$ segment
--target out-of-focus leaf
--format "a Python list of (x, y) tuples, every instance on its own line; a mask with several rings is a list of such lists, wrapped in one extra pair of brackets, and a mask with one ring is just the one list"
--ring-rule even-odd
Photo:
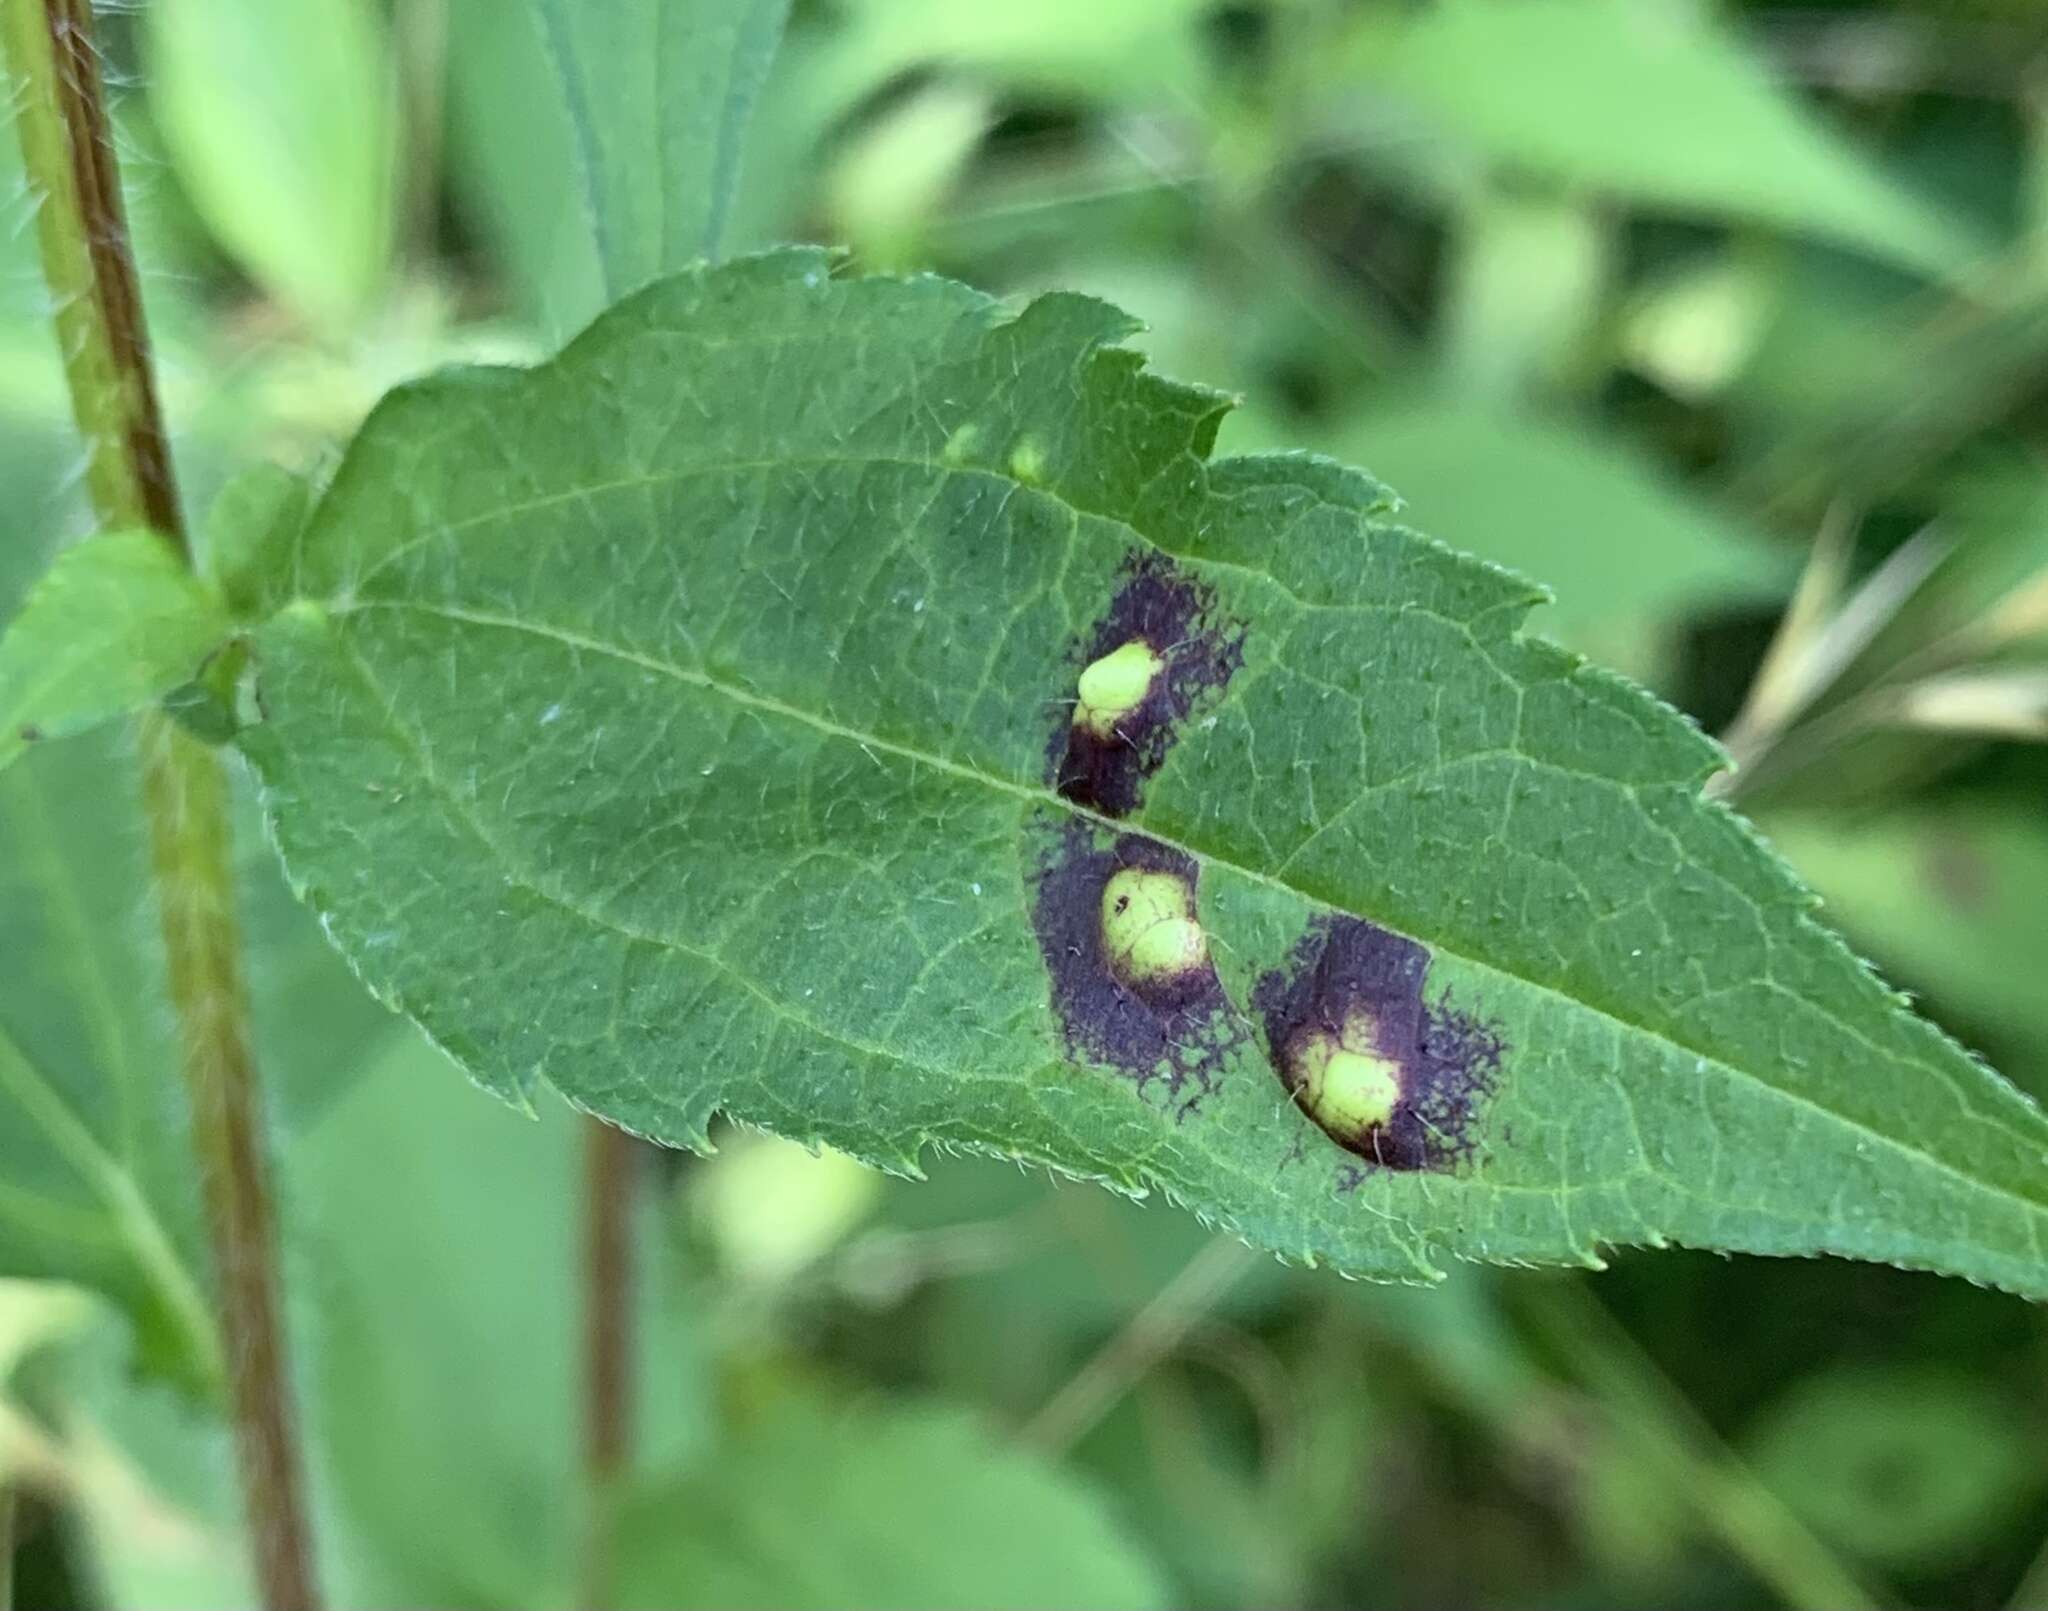
[(921, 230), (974, 154), (993, 117), (992, 99), (984, 89), (954, 80), (939, 79), (892, 108), (875, 124), (863, 130), (836, 159), (828, 184), (834, 226), (867, 259), (879, 267), (914, 267)]
[(1188, 94), (1196, 82), (1201, 60), (1197, 21), (1209, 8), (1205, 0), (1041, 0), (1025, 5), (962, 5), (953, 0), (854, 0), (821, 72), (819, 90), (844, 107), (909, 69), (932, 65), (976, 69), (1012, 87), (1043, 92), (1093, 94), (1128, 101), (1169, 89)]
[(101, 1312), (90, 1334), (65, 1350), (54, 1384), (45, 1387), (46, 1410), (60, 1431), (65, 1468), (64, 1497), (75, 1523), (76, 1570), (101, 1604), (165, 1611), (213, 1611), (259, 1603), (241, 1527), (230, 1432), (219, 1414), (132, 1372), (124, 1329), (113, 1315)]
[[(1066, 1368), (1074, 1350), (1095, 1345), (1171, 1281), (1213, 1238), (1206, 1227), (1160, 1203), (1132, 1203), (1041, 1174), (976, 1159), (933, 1158), (924, 1182), (887, 1182), (878, 1229), (855, 1243), (844, 1264), (854, 1289), (875, 1297), (892, 1297), (925, 1280), (935, 1281), (933, 1341), (949, 1357), (948, 1380), (972, 1384), (975, 1394), (1026, 1412), (1058, 1384), (1036, 1372)], [(1212, 1312), (1239, 1319), (1266, 1310), (1301, 1277), (1280, 1264), (1260, 1261), (1244, 1272), (1217, 1300)]]
[(1624, 0), (1446, 0), (1414, 11), (1389, 40), (1375, 33), (1366, 52), (1367, 80), (1413, 104), (1447, 135), (1500, 166), (1674, 212), (1749, 219), (1836, 240), (1927, 274), (1951, 275), (1981, 248), (1960, 225), (1885, 179), (1730, 39), (1683, 5), (1643, 5)]
[(143, 1362), (194, 1386), (213, 1381), (220, 1361), (199, 1260), (195, 1194), (173, 1046), (145, 1005), (155, 985), (130, 758), (121, 744), (84, 741), (37, 750), (0, 780), (0, 1068), (0, 1272), (77, 1280), (115, 1298), (134, 1318)]
[[(1245, 1403), (1218, 1377), (1213, 1353), (1197, 1370), (1156, 1369), (1106, 1412), (1101, 1424), (1076, 1447), (1070, 1459), (1115, 1496), (1129, 1528), (1181, 1591), (1176, 1604), (1259, 1607), (1306, 1604), (1311, 1563), (1300, 1528), (1308, 1519), (1300, 1510), (1276, 1515), (1281, 1497), (1272, 1472), (1260, 1463), (1306, 1459), (1332, 1437), (1354, 1431), (1376, 1408), (1354, 1377), (1347, 1397), (1322, 1426), (1259, 1429), (1287, 1446), (1261, 1448), (1257, 1436), (1245, 1436)], [(1355, 1471), (1324, 1472), (1330, 1485), (1315, 1500), (1347, 1509), (1351, 1547), (1371, 1549), (1371, 1505), (1360, 1505)], [(1315, 1413), (1290, 1396), (1264, 1409)], [(1205, 1396), (1191, 1390), (1204, 1386), (1217, 1390)]]
[[(345, 1089), (284, 1152), (287, 1256), (301, 1414), (329, 1597), (338, 1605), (550, 1605), (566, 1603), (583, 1504), (579, 1458), (579, 1331), (580, 1125), (554, 1103), (536, 1124), (479, 1098), (447, 1075), (440, 1055), (410, 1036), (373, 1056), (336, 1050), (331, 1074)], [(242, 1583), (247, 1550), (224, 1423), (146, 1383), (133, 1383), (112, 1337), (96, 1356), (74, 1362), (63, 1399), (75, 1460), (90, 1452), (102, 1477), (85, 1497), (92, 1568), (114, 1604), (206, 1607), (252, 1603)], [(665, 1473), (699, 1451), (707, 1434), (694, 1322), (650, 1235), (638, 1282), (642, 1339), (634, 1393), (636, 1454), (643, 1472)]]
[(1759, 810), (1845, 806), (1859, 811), (1948, 770), (1995, 739), (2040, 740), (2048, 735), (2048, 498), (2039, 468), (2026, 459), (1980, 456), (1982, 462), (1941, 484), (1942, 514), (1885, 557), (1852, 587), (1846, 585), (1848, 527), (1825, 526), (1830, 556), (1818, 563), (1835, 578), (1814, 594), (1815, 567), (1810, 563), (1796, 622), (1789, 616), (1742, 717), (1725, 736), (1740, 769), (1725, 778), (1731, 793)]
[(1931, 529), (1946, 549), (1941, 560), (1873, 641), (1862, 662), (1851, 668), (1851, 681), (1860, 685), (1918, 656), (1921, 671), (2045, 663), (2048, 649), (2048, 473), (2031, 453), (1988, 458), (1940, 486), (1939, 513)]
[[(307, 1361), (309, 1438), (354, 1541), (355, 1570), (382, 1586), (372, 1604), (564, 1604), (583, 1512), (579, 1448), (581, 1135), (576, 1117), (550, 1100), (537, 1123), (477, 1097), (430, 1048), (409, 1037), (339, 1099), (290, 1155), (296, 1261), (315, 1297)], [(635, 1456), (644, 1471), (664, 1471), (702, 1442), (704, 1409), (693, 1321), (651, 1234), (636, 1282), (641, 1333), (635, 1400)]]
[(1766, 819), (1771, 839), (1826, 899), (1830, 910), (1846, 930), (1906, 982), (1967, 1021), (2022, 1043), (2048, 1044), (2048, 999), (2039, 968), (2048, 955), (2048, 825), (2036, 810), (1954, 805), (1938, 808), (1908, 808), (1858, 817), (1787, 813)]
[(1611, 256), (1604, 222), (1581, 200), (1525, 197), (1490, 185), (1469, 199), (1460, 212), (1455, 263), (1445, 294), (1443, 351), (1440, 358), (1444, 387), (1474, 400), (1511, 401), (1535, 383), (1561, 381), (1582, 360)]
[(629, 1611), (675, 1611), (829, 1605), (851, 1611), (914, 1611), (918, 1608), (1140, 1608), (1168, 1604), (1167, 1590), (1150, 1562), (1119, 1532), (1099, 1499), (1069, 1476), (1002, 1441), (961, 1412), (934, 1407), (879, 1404), (861, 1409), (793, 1401), (776, 1404), (732, 1435), (700, 1477), (646, 1491), (630, 1508), (621, 1530), (621, 1604)]
[(363, 0), (155, 0), (147, 9), (150, 102), (182, 184), (207, 226), (265, 289), (317, 324), (345, 331), (380, 287), (391, 251), (397, 111), (381, 9)]
[[(1811, 914), (1808, 895), (1735, 818), (1698, 795), (1719, 754), (1668, 707), (1517, 628), (1529, 586), (1393, 524), (1379, 483), (1306, 455), (1211, 460), (1219, 399), (1142, 373), (1123, 314), (1075, 296), (1014, 312), (942, 279), (834, 281), (824, 253), (796, 250), (675, 276), (613, 310), (552, 364), (527, 372), (458, 371), (398, 394), (364, 427), (293, 552), (293, 599), (255, 631), (264, 721), (244, 729), (291, 873), (357, 967), (511, 1101), (549, 1082), (605, 1117), (672, 1144), (700, 1144), (716, 1112), (908, 1171), (928, 1145), (973, 1146), (1172, 1196), (1260, 1246), (1383, 1278), (1428, 1279), (1442, 1258), (1587, 1262), (1621, 1241), (1860, 1255), (2048, 1294), (2048, 1117), (1898, 1003)], [(1113, 665), (1128, 716), (1171, 654), (1174, 703), (1150, 706), (1157, 751), (1096, 731), (1075, 695)], [(1379, 1116), (1348, 1126), (1287, 1099), (1341, 1051)], [(1154, 966), (1117, 936), (1165, 904), (1173, 957)], [(1355, 1053), (1322, 1026), (1341, 1011), (1384, 1037)], [(1125, 694), (1133, 648), (1148, 682)]]
[(1631, 364), (1677, 396), (1696, 401), (1715, 396), (1742, 370), (1758, 339), (1771, 299), (1771, 278), (1755, 264), (1732, 258), (1716, 259), (1659, 277), (1632, 297), (1621, 335), (1622, 349)]
[(203, 555), (204, 570), (218, 588), (228, 608), (238, 616), (254, 614), (266, 604), (265, 581), (278, 575), (277, 554), (290, 543), (311, 508), (315, 490), (311, 482), (274, 465), (260, 464), (244, 470), (225, 485), (208, 512)]
[(1654, 680), (1662, 673), (1674, 628), (1688, 612), (1773, 598), (1788, 585), (1793, 565), (1761, 538), (1673, 483), (1621, 441), (1569, 423), (1445, 402), (1388, 407), (1345, 422), (1317, 442), (1333, 456), (1363, 464), (1400, 493), (1417, 527), (1552, 586), (1555, 598), (1532, 614), (1531, 628), (1571, 648)]
[[(113, 1299), (135, 1329), (135, 1357), (145, 1369), (199, 1392), (216, 1383), (219, 1367), (176, 1046), (163, 1012), (154, 914), (150, 907), (133, 755), (112, 731), (37, 748), (0, 777), (0, 1110), (0, 1273), (77, 1281)], [(386, 1033), (393, 1020), (373, 1005), (284, 890), (247, 799), (237, 817), (237, 846), (247, 873), (245, 913), (260, 1051), (279, 1128), (287, 1134), (345, 1085), (356, 1050)], [(35, 558), (28, 546), (0, 544), (0, 612), (13, 605)], [(30, 483), (17, 484), (25, 503), (38, 497)]]
[(29, 1281), (0, 1278), (0, 1391), (7, 1388), (15, 1372), (34, 1355), (70, 1337), (91, 1322), (95, 1301), (84, 1291), (64, 1283)]
[[(74, 1522), (70, 1553), (78, 1579), (92, 1590), (94, 1604), (166, 1611), (210, 1611), (258, 1605), (231, 1433), (221, 1414), (134, 1372), (127, 1330), (105, 1306), (95, 1305), (94, 1323), (86, 1334), (70, 1342), (36, 1379), (36, 1405), (55, 1429), (58, 1493)], [(330, 1604), (352, 1607), (416, 1604), (382, 1572), (374, 1544), (355, 1535), (333, 1503), (317, 1459), (309, 1473), (307, 1500), (321, 1580)], [(374, 1406), (356, 1406), (358, 1412), (374, 1417)]]
[(216, 593), (197, 576), (167, 540), (150, 531), (122, 531), (96, 536), (62, 551), (0, 632), (0, 768), (4, 768), (36, 740), (71, 735), (141, 708), (191, 678), (229, 633), (227, 615)]
[(1856, 1556), (1897, 1569), (1927, 1569), (1953, 1563), (2025, 1506), (2048, 1476), (2019, 1406), (2006, 1402), (1988, 1383), (1925, 1365), (1884, 1370), (1844, 1367), (1799, 1384), (1753, 1428), (1748, 1447), (1757, 1474), (1822, 1535)]
[(660, 274), (719, 253), (752, 110), (780, 37), (788, 0), (452, 0), (449, 14), (453, 159), (530, 310), (555, 335), (577, 328), (608, 303)]
[(1738, 445), (1746, 450), (1728, 479), (1730, 498), (1748, 507), (1805, 515), (1846, 494), (1866, 506), (1914, 487), (1916, 478), (2035, 389), (2048, 358), (2048, 288), (2017, 283), (2007, 293), (1960, 302), (1901, 294), (1898, 285), (1830, 254), (1803, 254), (1787, 275), (1746, 365), (1729, 392), (1729, 406), (1743, 430)]

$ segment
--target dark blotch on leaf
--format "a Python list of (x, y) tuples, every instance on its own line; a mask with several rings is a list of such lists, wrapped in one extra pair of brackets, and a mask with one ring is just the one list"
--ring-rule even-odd
[[(1404, 1171), (1453, 1169), (1473, 1153), (1476, 1111), (1495, 1088), (1503, 1047), (1496, 1027), (1444, 1003), (1432, 1007), (1423, 998), (1431, 953), (1423, 945), (1353, 916), (1319, 919), (1300, 942), (1286, 967), (1263, 974), (1253, 992), (1253, 1007), (1262, 1021), (1274, 1067), (1296, 1102), (1331, 1139), (1372, 1166)], [(1376, 1110), (1384, 1117), (1361, 1123), (1358, 1112)]]
[[(1242, 662), (1243, 626), (1217, 616), (1213, 590), (1181, 573), (1164, 555), (1134, 556), (1106, 613), (1084, 638), (1075, 659), (1075, 685), (1067, 689), (1047, 755), (1054, 788), (1066, 799), (1110, 816), (1125, 816), (1138, 806), (1145, 781), (1161, 766), (1184, 720), (1204, 700), (1220, 693)], [(1074, 718), (1076, 689), (1082, 672), (1136, 643), (1148, 647), (1160, 665), (1138, 703), (1117, 715), (1104, 733)]]
[(1107, 844), (1084, 824), (1068, 823), (1049, 829), (1035, 875), (1034, 925), (1049, 975), (1052, 1004), (1073, 1060), (1111, 1068), (1135, 1080), (1142, 1092), (1158, 1084), (1175, 1110), (1185, 1118), (1214, 1087), (1227, 1051), (1248, 1038), (1249, 1026), (1233, 1011), (1209, 960), (1143, 977), (1114, 965), (1104, 934), (1105, 895), (1113, 879), (1130, 868), (1183, 880), (1191, 902), (1199, 870), (1192, 858), (1140, 835), (1125, 834)]
[(44, 736), (41, 728), (33, 723), (21, 725), (18, 730), (18, 738), (25, 743), (35, 743), (40, 741)]

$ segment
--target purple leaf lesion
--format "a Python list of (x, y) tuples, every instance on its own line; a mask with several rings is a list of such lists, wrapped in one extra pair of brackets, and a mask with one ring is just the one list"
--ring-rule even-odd
[[(1105, 816), (1123, 817), (1138, 809), (1146, 781), (1160, 768), (1191, 714), (1221, 693), (1243, 663), (1244, 627), (1221, 612), (1212, 588), (1190, 576), (1161, 554), (1143, 553), (1128, 560), (1108, 608), (1076, 646), (1076, 685), (1058, 707), (1063, 715), (1049, 741), (1047, 755), (1050, 785), (1065, 799)], [(1090, 675), (1107, 693), (1088, 699)]]
[(1179, 1117), (1191, 1116), (1217, 1087), (1231, 1055), (1250, 1038), (1251, 1028), (1230, 1002), (1205, 950), (1172, 966), (1134, 967), (1118, 929), (1115, 904), (1136, 873), (1144, 885), (1184, 888), (1187, 912), (1193, 912), (1200, 867), (1193, 857), (1139, 834), (1107, 836), (1078, 821), (1049, 827), (1035, 857), (1033, 922), (1049, 978), (1052, 1007), (1070, 1059), (1128, 1076), (1144, 1094), (1158, 1094)]
[[(1283, 966), (1260, 975), (1252, 1000), (1275, 1071), (1298, 1105), (1331, 1140), (1375, 1169), (1450, 1171), (1468, 1162), (1477, 1150), (1479, 1116), (1498, 1085), (1504, 1046), (1498, 1025), (1458, 1008), (1446, 995), (1433, 1003), (1424, 996), (1432, 952), (1420, 943), (1362, 919), (1340, 914), (1317, 919)], [(1326, 1100), (1319, 1084), (1337, 1055), (1355, 1059), (1360, 1067), (1384, 1072), (1387, 1089), (1353, 1101)]]
[[(1335, 913), (1316, 919), (1285, 962), (1257, 977), (1248, 1015), (1230, 998), (1216, 972), (1196, 915), (1201, 863), (1185, 850), (1078, 815), (1033, 833), (1033, 922), (1048, 974), (1053, 1015), (1072, 1061), (1122, 1073), (1184, 1118), (1196, 1112), (1246, 1046), (1259, 1044), (1297, 1107), (1356, 1162), (1345, 1165), (1353, 1183), (1374, 1169), (1446, 1171), (1462, 1166), (1477, 1150), (1478, 1118), (1498, 1081), (1504, 1045), (1497, 1025), (1425, 993), (1432, 954), (1427, 946), (1360, 918)], [(1244, 662), (1245, 629), (1219, 609), (1213, 590), (1160, 554), (1133, 555), (1101, 619), (1076, 642), (1076, 676), (1046, 750), (1049, 782), (1061, 797), (1099, 819), (1128, 816), (1196, 710), (1220, 695)]]

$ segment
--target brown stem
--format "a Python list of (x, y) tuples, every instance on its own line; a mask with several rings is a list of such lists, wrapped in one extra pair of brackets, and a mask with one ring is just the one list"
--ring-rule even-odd
[[(268, 1611), (311, 1611), (319, 1604), (303, 1504), (273, 1263), (274, 1223), (253, 1057), (230, 853), (227, 781), (219, 757), (160, 715), (150, 715), (140, 730), (143, 792), (168, 975), (220, 1297), (230, 1403), (258, 1587)], [(0, 28), (26, 173), (39, 198), (38, 233), (75, 416), (88, 450), (88, 486), (102, 527), (152, 528), (190, 560), (151, 364), (147, 332), (92, 38), (89, 0), (0, 0)]]
[(229, 848), (227, 779), (217, 756), (167, 718), (153, 713), (143, 723), (141, 744), (144, 788), (172, 999), (179, 1020), (192, 1127), (215, 1261), (227, 1351), (230, 1407), (259, 1590), (270, 1611), (310, 1611), (318, 1604), (289, 1396), (289, 1373), (273, 1268), (275, 1220), (263, 1140), (257, 1077), (246, 1032), (247, 1013)]
[[(94, 368), (94, 421), (80, 420), (89, 450), (88, 484), (103, 518), (146, 526), (187, 548), (167, 442), (157, 399), (146, 324), (132, 253), (114, 149), (109, 135), (89, 0), (44, 0), (41, 8), (48, 53), (48, 85), (69, 180), (69, 196), (34, 170), (36, 153), (30, 150), (31, 179), (47, 183), (43, 216), (70, 209), (76, 222), (75, 242), (83, 248), (84, 283), (55, 283), (57, 325), (74, 377), (74, 403), (81, 362)], [(35, 0), (6, 0), (29, 11)]]
[(630, 1461), (633, 1284), (632, 1213), (637, 1144), (629, 1134), (592, 1118), (585, 1118), (584, 1453), (587, 1515), (580, 1573), (583, 1611), (606, 1611), (614, 1595), (615, 1518), (620, 1489)]

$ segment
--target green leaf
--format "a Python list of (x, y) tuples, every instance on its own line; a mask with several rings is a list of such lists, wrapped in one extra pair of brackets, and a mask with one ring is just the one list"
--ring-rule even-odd
[[(38, 746), (0, 776), (0, 1118), (0, 1274), (75, 1281), (113, 1299), (134, 1328), (134, 1357), (146, 1372), (200, 1393), (218, 1385), (219, 1362), (175, 1036), (157, 1005), (163, 998), (154, 913), (150, 906), (134, 756), (117, 727), (62, 744)], [(245, 792), (238, 811), (237, 842), (245, 860), (244, 909), (258, 1038), (274, 1121), (288, 1137), (347, 1084), (348, 1065), (335, 1049), (373, 1045), (393, 1022), (371, 1005), (282, 885)], [(32, 552), (0, 544), (0, 611), (14, 600)], [(92, 539), (63, 558), (80, 557), (106, 539)]]
[(1156, 1571), (1110, 1524), (1098, 1500), (1038, 1459), (999, 1443), (965, 1414), (932, 1406), (837, 1410), (800, 1400), (779, 1404), (719, 1451), (715, 1470), (644, 1494), (630, 1509), (621, 1531), (621, 1604), (628, 1608), (765, 1608), (818, 1605), (898, 1611), (922, 1608), (1151, 1607), (1169, 1603)]
[(299, 0), (280, 6), (261, 0), (159, 0), (146, 11), (150, 104), (180, 179), (200, 215), (222, 244), (265, 289), (313, 321), (346, 331), (381, 286), (391, 250), (397, 113), (395, 89), (380, 9), (362, 0)]
[(739, 169), (748, 120), (781, 33), (788, 0), (455, 0), (450, 12), (454, 158), (480, 213), (531, 306), (553, 330), (573, 330), (611, 300), (693, 260), (717, 256)]
[[(714, 1111), (909, 1171), (924, 1145), (988, 1149), (1175, 1198), (1266, 1248), (1380, 1277), (1428, 1278), (1443, 1258), (1594, 1261), (1605, 1243), (1663, 1243), (1885, 1259), (2048, 1295), (2048, 1118), (1900, 1005), (1811, 915), (1811, 899), (1736, 817), (1698, 797), (1715, 747), (1640, 691), (1516, 630), (1532, 588), (1390, 524), (1377, 482), (1305, 456), (1208, 460), (1222, 403), (1144, 374), (1115, 309), (1059, 294), (1015, 314), (940, 279), (834, 281), (823, 253), (794, 251), (672, 278), (606, 316), (554, 363), (530, 372), (461, 371), (400, 391), (366, 424), (296, 547), (297, 598), (255, 632), (265, 722), (246, 731), (291, 876), (362, 975), (502, 1096), (523, 1101), (541, 1080), (636, 1132), (697, 1146)], [(1137, 637), (1167, 659), (1155, 693), (1097, 730), (1075, 705), (1082, 670)], [(1159, 923), (1111, 951), (1102, 910), (1120, 869), (1136, 872)]]
[(260, 464), (240, 472), (223, 487), (210, 507), (205, 533), (205, 570), (238, 620), (262, 614), (276, 605), (290, 579), (282, 567), (314, 501), (315, 489), (311, 482), (276, 465)]
[(1203, 0), (1122, 0), (1109, 6), (1085, 0), (1037, 0), (1028, 6), (962, 6), (946, 0), (858, 0), (848, 7), (821, 78), (829, 102), (845, 110), (900, 76), (936, 65), (967, 70), (1025, 92), (1054, 97), (1105, 97), (1127, 105), (1162, 94), (1193, 95), (1203, 87)]
[(0, 780), (0, 972), (8, 980), (0, 1014), (0, 1273), (77, 1280), (113, 1297), (136, 1321), (139, 1351), (147, 1367), (197, 1386), (218, 1371), (217, 1344), (197, 1260), (197, 1208), (170, 1043), (142, 1007), (155, 983), (143, 943), (148, 916), (137, 907), (144, 874), (133, 794), (116, 768), (128, 759), (121, 746), (92, 741), (40, 750)]
[(2029, 1506), (2042, 1484), (2038, 1444), (2025, 1425), (2024, 1412), (1991, 1384), (1957, 1370), (1919, 1364), (1884, 1368), (1845, 1366), (1803, 1380), (1765, 1414), (1749, 1440), (1754, 1468), (1786, 1504), (1833, 1543), (1897, 1572), (1924, 1573), (1958, 1565)]
[(0, 769), (10, 764), (36, 739), (74, 734), (142, 707), (193, 677), (206, 657), (228, 637), (229, 625), (219, 601), (166, 540), (149, 531), (128, 531), (95, 537), (62, 551), (0, 637)]
[(2032, 799), (2021, 808), (1951, 803), (1939, 808), (1902, 809), (1849, 819), (1813, 812), (1781, 813), (1768, 818), (1773, 841), (1826, 898), (1830, 913), (1904, 981), (2016, 1049), (2048, 1046), (2048, 1009), (2035, 970), (2020, 960), (2048, 956), (2048, 835)]
[[(340, 1097), (298, 1128), (280, 1159), (300, 1416), (326, 1600), (337, 1606), (565, 1606), (584, 1505), (576, 1426), (582, 1383), (579, 1316), (571, 1301), (579, 1265), (581, 1128), (558, 1103), (537, 1124), (474, 1097), (419, 1038), (321, 1042)], [(74, 1439), (83, 1562), (108, 1605), (218, 1607), (256, 1604), (247, 1580), (250, 1552), (226, 1419), (134, 1376), (118, 1326), (106, 1326), (99, 1346), (66, 1360), (57, 1407)], [(685, 1305), (649, 1193), (637, 1287), (641, 1366), (633, 1388), (636, 1469), (665, 1477), (712, 1441), (698, 1314)]]
[(1646, 7), (1623, 0), (1449, 0), (1416, 12), (1370, 62), (1368, 73), (1472, 149), (1509, 169), (1606, 192), (1654, 207), (1744, 218), (1846, 244), (1925, 273), (1951, 276), (1982, 250), (1969, 231), (1878, 174), (1729, 37), (1687, 16), (1688, 7)]
[[(582, 1131), (573, 1114), (550, 1100), (538, 1124), (474, 1097), (429, 1047), (410, 1037), (392, 1048), (307, 1133), (292, 1155), (292, 1245), (317, 1278), (308, 1339), (307, 1431), (353, 1548), (352, 1568), (375, 1586), (334, 1600), (353, 1605), (566, 1605), (582, 1516), (578, 1425), (583, 1355), (576, 1303), (580, 1265)], [(636, 1469), (664, 1473), (707, 1441), (709, 1416), (699, 1318), (685, 1305), (650, 1192), (636, 1273), (639, 1369), (632, 1389)]]

